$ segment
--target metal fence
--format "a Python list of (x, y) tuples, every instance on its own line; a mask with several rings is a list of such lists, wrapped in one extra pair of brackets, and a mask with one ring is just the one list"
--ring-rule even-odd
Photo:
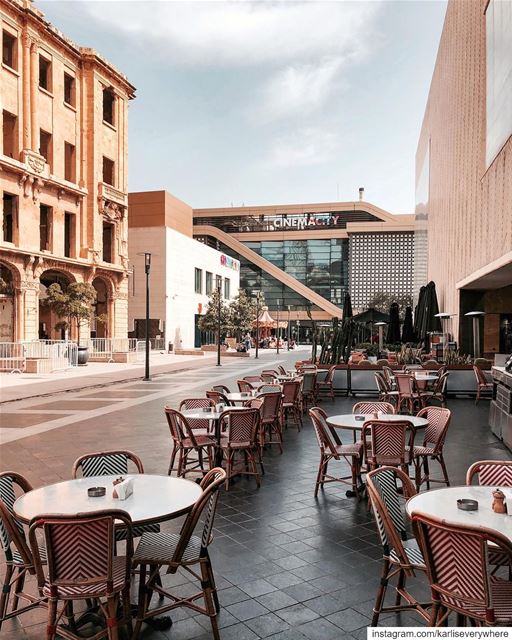
[(25, 348), (23, 344), (12, 342), (2, 342), (0, 345), (0, 371), (7, 372), (16, 372), (20, 373), (25, 371), (26, 359)]
[(136, 351), (137, 340), (133, 338), (92, 338), (83, 342), (83, 345), (88, 347), (90, 356), (92, 358), (104, 358), (108, 360), (112, 359), (114, 353), (124, 353)]

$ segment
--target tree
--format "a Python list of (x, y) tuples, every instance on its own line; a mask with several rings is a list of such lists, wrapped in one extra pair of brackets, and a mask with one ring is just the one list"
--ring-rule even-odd
[[(217, 288), (215, 288), (210, 295), (207, 307), (204, 315), (201, 316), (198, 323), (200, 330), (204, 332), (217, 332), (218, 327), (219, 307), (219, 293)], [(220, 315), (221, 321), (221, 335), (227, 333), (230, 328), (230, 315), (229, 310), (225, 302), (221, 297), (220, 303), (221, 307), (221, 311)]]
[(248, 296), (244, 289), (239, 289), (238, 295), (232, 301), (229, 306), (229, 320), (230, 330), (240, 343), (244, 334), (253, 328), (253, 324), (256, 318), (256, 301)]
[(94, 306), (97, 294), (95, 289), (90, 283), (82, 283), (76, 282), (68, 285), (63, 292), (60, 284), (56, 283), (51, 284), (47, 289), (44, 304), (57, 314), (62, 320), (58, 323), (59, 327), (68, 330), (74, 323), (77, 330), (77, 342), (80, 343), (80, 334), (81, 326), (88, 323), (94, 316)]
[(369, 309), (373, 308), (383, 313), (388, 313), (392, 303), (398, 303), (400, 317), (404, 317), (406, 306), (412, 306), (412, 296), (408, 294), (396, 295), (380, 291), (374, 294), (368, 304)]

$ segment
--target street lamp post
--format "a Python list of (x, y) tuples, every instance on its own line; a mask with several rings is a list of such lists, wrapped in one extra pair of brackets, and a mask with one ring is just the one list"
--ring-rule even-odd
[(287, 337), (287, 349), (289, 352), (290, 348), (291, 328), (290, 324), (291, 310), (291, 306), (289, 305), (287, 306), (288, 312), (288, 318)]
[(260, 296), (261, 292), (259, 290), (255, 290), (254, 292), (256, 296), (256, 344), (255, 359), (258, 359), (259, 355), (259, 326), (260, 304)]
[(146, 308), (145, 331), (145, 375), (143, 379), (145, 381), (150, 381), (150, 342), (149, 333), (150, 311), (150, 292), (149, 279), (151, 264), (151, 252), (144, 252), (144, 260), (146, 279)]
[(281, 300), (277, 299), (277, 355), (279, 355), (279, 317), (280, 305), (280, 301)]
[(385, 325), (386, 327), (387, 322), (379, 322), (375, 323), (375, 326), (378, 326), (379, 338), (379, 358), (382, 357), (383, 345), (383, 329)]
[(221, 295), (221, 288), (222, 280), (221, 276), (216, 276), (217, 293), (218, 297), (217, 320), (217, 366), (221, 366), (221, 302), (222, 304)]

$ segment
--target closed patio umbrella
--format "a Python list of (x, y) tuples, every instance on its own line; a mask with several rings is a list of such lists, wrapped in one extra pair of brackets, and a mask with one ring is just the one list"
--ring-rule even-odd
[(415, 338), (413, 326), (412, 309), (409, 305), (406, 308), (403, 326), (402, 327), (402, 343), (409, 343), (414, 342)]
[(350, 294), (346, 292), (344, 297), (343, 312), (343, 319), (353, 317), (353, 313)]
[(395, 302), (390, 305), (389, 321), (387, 335), (387, 342), (390, 344), (398, 344), (401, 342), (400, 331), (399, 305)]

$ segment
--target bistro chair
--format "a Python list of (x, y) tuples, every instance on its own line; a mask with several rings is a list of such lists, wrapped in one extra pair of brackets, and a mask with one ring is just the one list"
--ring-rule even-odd
[[(46, 631), (46, 640), (54, 640), (57, 636), (75, 640), (84, 637), (77, 633), (73, 615), (73, 605), (75, 601), (95, 601), (98, 607), (98, 613), (105, 618), (106, 628), (88, 637), (97, 640), (101, 638), (118, 639), (118, 626), (126, 626), (131, 634), (130, 584), (133, 543), (130, 516), (123, 510), (106, 510), (73, 516), (41, 515), (32, 520), (29, 531), (29, 539), (35, 563), (38, 585), (48, 602), (48, 621)], [(126, 534), (126, 556), (115, 555), (115, 521), (122, 522)], [(37, 535), (39, 529), (44, 533), (47, 563), (47, 575), (43, 570)], [(68, 621), (67, 627), (63, 628), (60, 622), (64, 615)], [(162, 535), (157, 533), (143, 535)], [(63, 603), (59, 611), (59, 602)], [(121, 614), (119, 618), (118, 607)]]
[[(469, 487), (475, 478), (480, 486), (499, 487), (512, 487), (512, 460), (484, 460), (473, 463), (469, 468), (466, 477), (466, 483)], [(489, 549), (489, 563), (495, 567), (495, 571), (502, 566), (509, 566), (509, 579), (512, 579), (512, 559), (503, 554), (502, 550), (491, 546)]]
[(226, 386), (224, 385), (213, 385), (212, 388), (212, 390), (217, 391), (225, 395), (231, 393), (230, 389)]
[[(220, 640), (217, 619), (220, 607), (208, 548), (213, 539), (212, 533), (218, 497), (218, 491), (226, 478), (226, 472), (220, 468), (212, 468), (201, 481), (202, 494), (186, 518), (179, 534), (175, 533), (145, 534), (139, 542), (133, 558), (133, 564), (140, 567), (140, 576), (138, 600), (138, 610), (132, 640), (138, 640), (143, 621), (161, 615), (178, 607), (186, 607), (194, 612), (209, 616), (214, 639)], [(190, 595), (189, 590), (182, 595), (168, 591), (160, 585), (157, 577), (163, 567), (167, 568), (167, 573), (176, 573), (180, 569), (200, 582), (201, 590)], [(159, 597), (156, 608), (150, 609), (151, 597), (154, 593)], [(198, 599), (203, 599), (205, 606), (199, 606)], [(198, 522), (203, 514), (203, 525)], [(162, 602), (165, 598), (169, 602)]]
[(316, 380), (317, 376), (315, 367), (315, 370), (305, 370), (303, 374), (302, 389), (302, 393), (303, 411), (305, 412), (308, 407), (308, 403), (316, 404), (317, 394), (317, 387)]
[(252, 384), (255, 383), (261, 383), (262, 381), (261, 377), (259, 376), (246, 376), (242, 379)]
[(396, 421), (381, 421), (377, 419), (369, 420), (363, 425), (362, 438), (366, 461), (366, 465), (369, 470), (382, 466), (400, 467), (404, 472), (408, 474), (408, 466), (413, 462), (413, 451), (415, 430), (411, 422), (407, 421), (405, 417), (397, 416)]
[(282, 365), (278, 365), (278, 370), (281, 375), (285, 376), (289, 375), (288, 374), (286, 370)]
[(432, 595), (433, 604), (429, 623), (431, 627), (445, 626), (449, 615), (453, 612), (459, 617), (468, 618), (479, 626), (512, 625), (512, 582), (490, 575), (488, 563), (489, 558), (488, 549), (493, 544), (505, 557), (512, 557), (512, 545), (509, 540), (497, 532), (465, 525), (447, 525), (442, 520), (418, 512), (412, 515), (413, 527), (426, 564)]
[(255, 388), (251, 383), (245, 380), (237, 380), (238, 390), (239, 388), (240, 393), (247, 393), (252, 392)]
[(330, 397), (333, 402), (335, 401), (334, 386), (333, 388), (334, 377), (336, 369), (336, 365), (332, 365), (329, 369), (327, 373), (323, 379), (318, 379), (318, 374), (316, 383), (317, 391), (317, 400), (320, 400), (323, 393), (329, 397)]
[[(440, 483), (450, 486), (448, 474), (443, 455), (444, 444), (451, 419), (451, 412), (448, 408), (434, 407), (427, 407), (419, 411), (416, 417), (422, 417), (428, 419), (428, 425), (425, 430), (424, 435), (423, 444), (414, 446), (413, 451), (413, 457), (415, 468), (415, 472), (416, 490), (419, 491), (422, 484), (425, 482), (429, 491), (431, 482)], [(443, 475), (443, 479), (435, 479), (430, 477), (429, 464), (429, 460), (436, 461), (440, 464)], [(422, 477), (422, 467), (424, 475)]]
[[(327, 422), (327, 415), (324, 410), (318, 407), (314, 407), (309, 410), (309, 414), (312, 420), (320, 451), (320, 460), (316, 482), (314, 496), (317, 498), (319, 487), (323, 489), (325, 483), (338, 482), (351, 485), (353, 491), (359, 499), (358, 483), (361, 483), (362, 442), (343, 445), (337, 433)], [(328, 474), (328, 465), (331, 460), (343, 460), (349, 464), (351, 471), (351, 475), (342, 477), (333, 476)]]
[(415, 380), (412, 374), (400, 372), (402, 373), (397, 372), (395, 375), (398, 393), (398, 401), (397, 408), (399, 413), (403, 409), (404, 405), (409, 414), (414, 414), (416, 408), (421, 408), (421, 396), (418, 390), (417, 391)]
[(294, 380), (292, 381), (286, 381), (282, 383), (282, 389), (283, 399), (282, 406), (284, 423), (287, 427), (290, 415), (292, 416), (298, 431), (300, 431), (303, 424), (302, 417), (302, 413), (300, 401), (301, 383), (302, 382)]
[(375, 378), (377, 386), (379, 393), (379, 400), (384, 402), (388, 402), (393, 401), (398, 404), (398, 391), (392, 390), (388, 383), (386, 378), (383, 373), (375, 372)]
[(426, 405), (438, 401), (442, 407), (446, 407), (447, 399), (447, 385), (449, 372), (442, 372), (435, 382), (432, 390), (427, 390), (420, 393), (422, 404)]
[(214, 402), (214, 405), (222, 404), (226, 406), (233, 406), (234, 404), (233, 402), (229, 401), (225, 394), (219, 391), (212, 390), (210, 391), (206, 391), (206, 397)]
[[(482, 397), (482, 393), (486, 394), (485, 399), (492, 399), (493, 382), (488, 380), (485, 376), (481, 368), (475, 365), (474, 364), (473, 369), (475, 375), (477, 388), (477, 392), (475, 402), (476, 405)], [(491, 392), (491, 396), (488, 395), (488, 392)]]
[[(195, 419), (187, 418), (189, 426), (193, 429), (195, 435), (213, 435), (214, 431), (214, 425), (212, 420), (205, 415), (205, 418)], [(181, 401), (179, 407), (179, 411), (198, 409), (215, 409), (215, 404), (213, 400), (209, 398), (189, 398)]]
[[(234, 411), (228, 409), (222, 415), (220, 421), (222, 433), (226, 434), (221, 437), (220, 444), (225, 462), (226, 472), (225, 489), (229, 489), (230, 480), (237, 475), (254, 475), (259, 489), (261, 482), (260, 475), (258, 471), (256, 458), (261, 456), (258, 444), (258, 437), (260, 418), (260, 411), (257, 407)], [(244, 462), (240, 461), (236, 467), (236, 458), (243, 454)]]
[[(166, 406), (164, 410), (168, 423), (173, 444), (173, 449), (169, 464), (168, 475), (170, 475), (174, 469), (176, 455), (179, 455), (178, 461), (177, 476), (185, 478), (187, 473), (199, 473), (203, 475), (207, 472), (204, 465), (205, 457), (209, 464), (209, 468), (213, 468), (214, 452), (216, 444), (214, 437), (202, 435), (195, 435), (194, 432), (185, 416), (181, 412)], [(193, 451), (197, 454), (196, 458), (188, 458)]]
[(266, 392), (258, 397), (264, 401), (261, 407), (260, 434), (259, 438), (260, 442), (260, 455), (262, 455), (264, 446), (276, 444), (279, 448), (281, 455), (283, 451), (282, 443), (283, 443), (281, 418), (282, 416), (282, 394), (280, 388), (278, 392)]
[[(97, 452), (82, 455), (74, 462), (71, 475), (73, 479), (77, 478), (80, 474), (84, 477), (88, 477), (112, 475), (122, 476), (129, 474), (129, 463), (131, 462), (136, 468), (136, 473), (144, 473), (143, 463), (138, 456), (132, 452), (127, 450), (114, 450), (112, 451)], [(144, 531), (160, 531), (160, 524), (149, 524), (132, 527), (132, 533), (133, 537), (140, 537)], [(121, 541), (126, 540), (127, 534), (126, 528), (116, 527), (115, 534), (116, 541)]]
[(355, 404), (352, 408), (352, 413), (355, 415), (359, 414), (362, 415), (370, 415), (376, 413), (391, 414), (395, 414), (395, 408), (392, 404), (388, 402), (366, 401), (362, 401)]
[[(380, 614), (408, 610), (416, 610), (424, 620), (429, 621), (429, 614), (426, 609), (431, 603), (420, 604), (406, 588), (406, 579), (426, 570), (424, 560), (415, 538), (408, 538), (404, 508), (404, 502), (417, 493), (408, 475), (399, 469), (385, 466), (369, 472), (366, 477), (366, 485), (383, 551), (383, 565), (381, 578), (372, 617), (372, 626), (377, 626)], [(394, 606), (383, 607), (386, 593), (390, 580), (397, 578), (395, 589), (396, 595)], [(400, 604), (403, 597), (405, 604)]]
[(274, 378), (278, 376), (280, 374), (275, 370), (262, 370), (261, 377), (263, 378), (264, 375), (268, 376), (272, 376)]
[(257, 391), (258, 395), (268, 393), (273, 393), (282, 392), (282, 385), (280, 384), (264, 384), (259, 387)]
[[(36, 571), (32, 554), (25, 536), (24, 528), (14, 515), (14, 504), (18, 496), (33, 489), (30, 484), (23, 476), (14, 472), (0, 472), (0, 542), (5, 558), (5, 569), (0, 597), (0, 630), (4, 621), (22, 614), (45, 604), (45, 599), (41, 593), (34, 595), (24, 590), (26, 574), (35, 575)], [(40, 558), (42, 563), (46, 564), (46, 556), (44, 546), (40, 550)], [(20, 600), (28, 603), (19, 608)]]
[(396, 388), (395, 371), (388, 366), (382, 366), (382, 373), (384, 376), (390, 390), (396, 390)]

